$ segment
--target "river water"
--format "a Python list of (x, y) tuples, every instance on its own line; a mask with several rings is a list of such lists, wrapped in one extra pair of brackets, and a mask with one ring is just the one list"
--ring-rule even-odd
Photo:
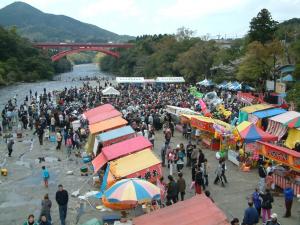
[(72, 72), (63, 73), (56, 76), (53, 81), (44, 81), (32, 83), (22, 83), (6, 87), (0, 88), (0, 109), (2, 109), (9, 99), (15, 96), (17, 97), (18, 103), (24, 100), (25, 96), (28, 95), (31, 88), (33, 95), (37, 90), (38, 94), (43, 92), (44, 87), (49, 91), (57, 90), (61, 90), (65, 87), (69, 88), (77, 86), (78, 87), (82, 86), (83, 82), (79, 80), (79, 78), (92, 77), (111, 77), (111, 75), (100, 71), (97, 64), (84, 64), (80, 65), (74, 65)]

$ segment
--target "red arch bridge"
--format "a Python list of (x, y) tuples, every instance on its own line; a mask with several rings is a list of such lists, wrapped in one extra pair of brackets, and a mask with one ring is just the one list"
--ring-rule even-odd
[(117, 44), (111, 43), (34, 43), (33, 46), (39, 48), (46, 50), (49, 49), (54, 49), (59, 50), (59, 52), (51, 57), (52, 61), (56, 61), (65, 56), (68, 55), (84, 51), (95, 51), (102, 52), (108, 55), (110, 55), (116, 58), (119, 58), (120, 56), (119, 52), (115, 50), (118, 49), (123, 48), (125, 49), (133, 47), (133, 44), (125, 43), (115, 43)]

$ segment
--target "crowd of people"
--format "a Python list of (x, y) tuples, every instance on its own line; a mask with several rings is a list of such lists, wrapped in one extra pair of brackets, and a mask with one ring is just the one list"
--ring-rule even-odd
[[(179, 143), (173, 138), (176, 125), (171, 116), (166, 110), (167, 105), (187, 108), (200, 112), (201, 108), (197, 100), (189, 91), (190, 85), (186, 84), (176, 84), (156, 86), (148, 85), (146, 87), (125, 85), (118, 87), (120, 97), (103, 97), (101, 89), (111, 84), (106, 80), (103, 87), (99, 86), (91, 86), (88, 81), (83, 83), (83, 87), (66, 88), (60, 91), (48, 92), (45, 87), (42, 93), (33, 93), (31, 89), (23, 101), (18, 104), (17, 97), (10, 99), (2, 111), (2, 124), (1, 131), (8, 133), (12, 132), (13, 127), (17, 127), (17, 131), (22, 130), (32, 130), (32, 134), (38, 136), (39, 144), (43, 145), (45, 140), (57, 143), (56, 150), (61, 150), (64, 144), (68, 157), (80, 150), (88, 135), (87, 122), (80, 116), (84, 111), (105, 103), (110, 103), (123, 114), (123, 116), (138, 134), (147, 137), (154, 146), (156, 131), (163, 130), (164, 142), (160, 153), (163, 168), (170, 170), (166, 181), (162, 178), (157, 182), (162, 190), (162, 206), (176, 203), (179, 199), (183, 201), (188, 187), (182, 171), (184, 167), (190, 168), (192, 180), (191, 189), (195, 190), (195, 194), (204, 194), (214, 201), (207, 187), (209, 185), (208, 162), (198, 142), (193, 143), (191, 137), (198, 134), (188, 126), (183, 128), (183, 134), (187, 140), (187, 144)], [(263, 223), (270, 225), (278, 225), (276, 213), (271, 214), (273, 199), (269, 188), (265, 188), (266, 175), (259, 168), (260, 184), (260, 190), (256, 190), (250, 200), (242, 223), (249, 225), (256, 224), (262, 211)], [(203, 93), (215, 91), (224, 103), (225, 107), (232, 112), (230, 118), (218, 114), (213, 104), (208, 105), (209, 110), (222, 120), (230, 123), (238, 117), (239, 103), (235, 92), (199, 87), (198, 91)], [(64, 225), (67, 213), (68, 194), (60, 184), (56, 197), (56, 201), (59, 206), (60, 222)], [(50, 213), (52, 204), (47, 193), (42, 201), (42, 212), (38, 220), (40, 225), (50, 225), (52, 220)], [(215, 173), (216, 177), (213, 182), (216, 186), (220, 183), (224, 187), (228, 181), (226, 175), (226, 164), (224, 158), (220, 158)], [(286, 214), (288, 218), (291, 214), (291, 192), (285, 189), (286, 198), (288, 206)], [(43, 166), (42, 175), (46, 189), (48, 187), (49, 171)], [(8, 156), (12, 156), (14, 143), (12, 138), (7, 139)], [(34, 215), (29, 215), (28, 219), (23, 225), (36, 225)], [(71, 123), (75, 120), (81, 120), (81, 127), (74, 130)], [(231, 224), (239, 224), (239, 220), (235, 218)]]

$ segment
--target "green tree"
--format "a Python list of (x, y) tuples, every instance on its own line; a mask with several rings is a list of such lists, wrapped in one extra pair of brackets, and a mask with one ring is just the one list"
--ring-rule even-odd
[(295, 109), (296, 111), (300, 111), (300, 83), (298, 82), (294, 84), (293, 88), (290, 89), (287, 93), (287, 101), (291, 103), (294, 103), (295, 105)]
[(243, 81), (254, 82), (258, 87), (262, 87), (261, 83), (256, 81), (260, 81), (264, 83), (267, 79), (276, 78), (274, 77), (276, 70), (276, 66), (281, 63), (282, 58), (284, 50), (280, 42), (275, 40), (275, 41), (269, 43), (265, 45), (261, 43), (256, 41), (249, 44), (247, 51), (245, 55), (242, 60), (242, 62), (239, 67), (237, 75), (237, 79)]
[(272, 19), (271, 13), (266, 9), (262, 9), (258, 14), (258, 15), (251, 20), (250, 25), (250, 29), (248, 33), (250, 42), (257, 41), (258, 41), (264, 44), (268, 42), (273, 40), (275, 36), (275, 33), (278, 27), (277, 26), (278, 22)]

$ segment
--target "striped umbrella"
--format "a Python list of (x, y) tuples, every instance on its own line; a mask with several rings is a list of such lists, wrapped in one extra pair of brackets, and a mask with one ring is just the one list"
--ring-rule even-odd
[(300, 117), (295, 117), (297, 118), (292, 119), (285, 123), (283, 124), (289, 127), (290, 128), (296, 128), (300, 127)]
[(117, 182), (112, 186), (104, 192), (104, 196), (107, 201), (111, 203), (141, 203), (153, 200), (154, 199), (160, 199), (160, 190), (158, 187), (151, 183), (145, 180), (136, 178), (130, 178), (128, 179), (124, 179)]

